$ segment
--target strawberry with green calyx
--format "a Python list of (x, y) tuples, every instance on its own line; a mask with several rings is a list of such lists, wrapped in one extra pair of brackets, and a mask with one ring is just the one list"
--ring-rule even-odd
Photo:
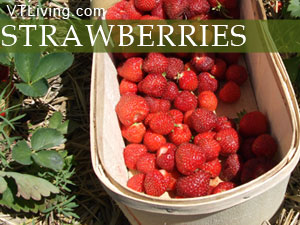
[(166, 77), (169, 79), (173, 79), (173, 80), (177, 78), (178, 74), (182, 73), (184, 70), (184, 64), (182, 60), (178, 58), (173, 57), (169, 57), (171, 58), (168, 58), (168, 66), (166, 72)]
[(174, 103), (174, 107), (179, 110), (183, 112), (187, 112), (187, 111), (196, 109), (198, 104), (197, 97), (192, 93), (188, 91), (183, 91), (175, 98)]
[(195, 73), (191, 70), (189, 71), (185, 71), (182, 73), (178, 74), (177, 78), (179, 82), (179, 87), (183, 90), (191, 91), (195, 91), (198, 87), (198, 79), (196, 73)]
[(199, 84), (199, 92), (206, 91), (210, 91), (215, 92), (217, 90), (218, 86), (218, 82), (215, 78), (214, 76), (207, 72), (203, 72), (198, 76)]
[(172, 116), (168, 113), (164, 112), (159, 112), (154, 115), (149, 124), (151, 130), (158, 134), (165, 135), (169, 134), (174, 128), (174, 120)]
[(171, 142), (177, 146), (178, 146), (183, 143), (188, 142), (190, 141), (192, 136), (191, 132), (189, 128), (186, 124), (176, 124), (175, 123), (174, 128), (170, 134), (169, 133), (169, 138)]
[(213, 112), (203, 108), (198, 108), (193, 112), (191, 116), (190, 121), (194, 130), (199, 133), (201, 133), (209, 131), (215, 128), (215, 127), (217, 123), (217, 117)]
[(143, 73), (142, 69), (143, 59), (139, 57), (133, 57), (126, 60), (126, 61), (117, 68), (118, 74), (122, 77), (128, 80), (128, 81), (135, 82), (135, 83), (141, 81), (143, 78)]
[(143, 123), (135, 123), (128, 127), (122, 126), (121, 130), (122, 134), (122, 135), (125, 139), (131, 143), (137, 143), (137, 144), (142, 142), (144, 134), (145, 134), (146, 130), (146, 129)]

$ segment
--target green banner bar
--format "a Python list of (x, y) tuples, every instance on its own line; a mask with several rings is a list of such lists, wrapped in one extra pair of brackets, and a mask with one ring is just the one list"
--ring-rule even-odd
[(279, 52), (283, 53), (300, 52), (300, 21), (296, 20), (272, 20), (268, 21), (258, 20), (214, 20), (198, 21), (192, 20), (170, 21), (161, 20), (149, 21), (116, 21), (84, 20), (80, 21), (74, 20), (29, 20), (15, 21), (0, 19), (0, 52), (38, 52), (42, 51), (55, 52), (160, 52), (168, 53), (177, 52), (239, 52), (243, 53), (252, 52)]

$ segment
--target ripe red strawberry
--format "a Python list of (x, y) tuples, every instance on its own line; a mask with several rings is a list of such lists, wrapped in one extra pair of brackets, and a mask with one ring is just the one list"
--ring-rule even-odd
[(242, 161), (239, 155), (237, 154), (232, 154), (228, 156), (224, 162), (223, 160), (222, 166), (222, 170), (220, 176), (220, 177), (223, 181), (227, 181), (238, 180), (239, 177), (242, 169)]
[(160, 74), (149, 74), (142, 80), (141, 87), (142, 92), (152, 97), (161, 97), (165, 91), (167, 86), (167, 80)]
[(189, 62), (185, 64), (184, 69), (186, 71), (190, 71), (190, 70), (196, 73), (197, 73), (197, 71), (195, 67), (193, 66), (191, 62)]
[(151, 153), (146, 153), (140, 157), (137, 161), (136, 163), (136, 167), (138, 171), (145, 174), (150, 172), (156, 169), (156, 155)]
[(218, 0), (208, 0), (209, 4), (210, 4), (211, 8), (217, 8), (218, 7), (220, 3), (219, 4)]
[(169, 174), (170, 179), (169, 182), (168, 186), (167, 191), (174, 191), (176, 188), (177, 179), (180, 177), (180, 173), (176, 170), (175, 170), (170, 173)]
[(146, 131), (146, 132), (144, 136), (143, 144), (147, 147), (149, 151), (154, 152), (156, 152), (162, 145), (166, 143), (166, 140), (164, 136), (159, 134), (154, 133), (151, 131)]
[(174, 170), (175, 162), (175, 155), (176, 147), (175, 145), (170, 143), (165, 143), (167, 144), (162, 145), (156, 154), (156, 160), (157, 166), (161, 168), (161, 169), (165, 169), (166, 171), (170, 172)]
[(125, 79), (123, 79), (120, 84), (119, 88), (121, 96), (122, 95), (127, 93), (131, 93), (136, 94), (138, 90), (137, 85), (135, 83)]
[(146, 118), (145, 117), (144, 124), (145, 126), (149, 126), (149, 124), (151, 120), (156, 113), (149, 113)]
[(127, 13), (127, 18), (125, 19), (134, 20), (138, 20), (140, 19), (142, 15), (141, 12), (139, 12), (135, 6), (134, 1), (135, 0), (129, 0), (127, 5), (125, 6), (125, 10)]
[(184, 118), (184, 122), (183, 120), (184, 124), (187, 124), (191, 129), (192, 126), (190, 118), (192, 114), (194, 111), (195, 110), (190, 110), (186, 112), (185, 111)]
[(206, 91), (210, 91), (215, 92), (217, 90), (218, 86), (218, 82), (211, 74), (207, 72), (203, 72), (198, 76), (199, 84), (199, 92)]
[(195, 53), (192, 58), (191, 62), (193, 66), (197, 69), (198, 72), (207, 72), (211, 70), (214, 64), (214, 56), (210, 54), (202, 53)]
[(154, 9), (157, 5), (156, 0), (135, 0), (135, 6), (138, 10), (143, 11), (150, 11)]
[(127, 53), (123, 52), (122, 55), (125, 59), (128, 59), (132, 57), (137, 57), (141, 56), (141, 53)]
[(143, 97), (133, 94), (129, 93), (122, 96), (121, 97), (116, 107), (116, 112), (118, 116), (119, 119), (123, 125), (128, 126), (132, 125), (133, 123), (137, 123), (143, 121), (149, 113), (149, 109), (148, 105), (146, 101)]
[(186, 124), (176, 124), (173, 130), (169, 135), (169, 138), (172, 143), (178, 146), (183, 143), (188, 142), (189, 142), (192, 136), (191, 132), (189, 128)]
[(144, 127), (143, 123), (135, 123), (128, 127), (122, 126), (121, 132), (122, 130), (122, 136), (128, 141), (132, 143), (141, 143), (143, 139), (144, 133), (145, 135), (146, 130), (145, 125)]
[(273, 161), (269, 159), (265, 158), (254, 158), (249, 160), (244, 164), (241, 175), (241, 182), (244, 183), (248, 182), (256, 178), (272, 169), (274, 166), (275, 165)]
[(273, 137), (268, 134), (262, 134), (255, 139), (252, 145), (252, 152), (258, 157), (260, 157), (273, 158), (273, 157), (277, 151), (278, 145), (277, 147), (277, 143)]
[(175, 155), (176, 166), (179, 172), (185, 175), (189, 175), (193, 173), (202, 166), (202, 164), (206, 162), (205, 153), (196, 145), (195, 145), (188, 143), (183, 143), (178, 147), (176, 152)]
[(221, 147), (221, 149), (220, 154), (224, 155), (224, 156), (236, 153), (239, 148), (239, 137), (237, 131), (232, 128), (228, 128), (230, 129), (225, 129), (220, 131), (216, 134), (215, 139), (220, 143)]
[(146, 153), (147, 153), (147, 148), (144, 146), (146, 145), (138, 144), (128, 144), (124, 149), (123, 153), (125, 164), (129, 169), (136, 169), (136, 165), (137, 161), (140, 157)]
[(209, 131), (208, 132), (204, 132), (199, 134), (195, 136), (194, 140), (194, 144), (198, 145), (198, 143), (199, 143), (204, 139), (212, 139), (214, 140), (216, 133), (217, 132)]
[(185, 197), (197, 197), (204, 196), (208, 194), (209, 187), (210, 175), (207, 173), (203, 171), (199, 170), (199, 171), (191, 175), (185, 177), (181, 177), (177, 180), (176, 187), (176, 192), (178, 196)]
[(164, 10), (166, 13), (169, 19), (183, 19), (183, 16), (188, 7), (188, 0), (164, 0), (163, 2), (163, 6)]
[(126, 60), (126, 61), (117, 68), (118, 74), (122, 77), (132, 82), (138, 82), (142, 80), (143, 78), (143, 73), (142, 69), (143, 59), (139, 57), (133, 57)]
[(172, 116), (168, 113), (164, 112), (159, 112), (154, 115), (149, 124), (150, 127), (153, 132), (163, 135), (166, 135), (170, 133), (174, 128), (174, 120)]
[(221, 172), (222, 166), (218, 158), (217, 157), (216, 159), (209, 161), (203, 164), (200, 169), (210, 174), (211, 178), (215, 178), (219, 176), (220, 172)]
[(198, 87), (198, 81), (196, 73), (190, 70), (191, 71), (185, 71), (182, 73), (178, 75), (179, 83), (179, 87), (184, 90), (191, 91), (195, 91)]
[(218, 117), (217, 124), (216, 128), (215, 126), (215, 131), (218, 132), (225, 129), (231, 128), (235, 128), (235, 124), (225, 116), (220, 116), (222, 117)]
[(117, 3), (113, 6), (107, 10), (106, 16), (106, 20), (123, 20), (127, 18), (128, 16), (126, 11), (125, 10), (125, 6), (129, 3), (125, 0), (124, 0)]
[(235, 82), (231, 81), (229, 81), (222, 87), (219, 93), (219, 99), (224, 102), (227, 103), (233, 103), (237, 102), (240, 98), (241, 94), (240, 88)]
[(240, 121), (239, 128), (240, 133), (244, 136), (246, 137), (253, 136), (257, 136), (262, 134), (267, 133), (268, 127), (268, 122), (266, 117), (265, 116), (265, 115), (258, 111), (253, 111), (255, 112), (246, 113), (248, 114), (244, 115)]
[(175, 98), (174, 103), (174, 107), (179, 110), (183, 112), (186, 112), (190, 110), (194, 110), (197, 106), (198, 105), (197, 98), (195, 95), (188, 91), (183, 91)]
[(226, 61), (229, 65), (233, 64), (237, 64), (238, 63), (241, 56), (241, 53), (219, 53), (219, 57)]
[(177, 52), (172, 54), (176, 55), (174, 56), (181, 58), (181, 59), (185, 59), (189, 57), (190, 55), (190, 53), (184, 52)]
[(210, 72), (214, 77), (220, 80), (223, 80), (225, 78), (225, 74), (227, 67), (226, 62), (223, 60), (219, 58), (216, 58), (215, 63), (212, 68)]
[(163, 9), (163, 0), (158, 0), (157, 2), (157, 6), (151, 11), (151, 15), (154, 16), (158, 17), (162, 19), (166, 19), (166, 15)]
[(159, 99), (151, 97), (145, 97), (145, 101), (146, 100), (149, 107), (150, 113), (164, 112), (168, 112), (171, 106), (171, 105), (170, 101), (163, 99)]
[(216, 140), (209, 138), (200, 138), (202, 139), (197, 139), (197, 141), (195, 142), (205, 154), (206, 156), (206, 160), (209, 161), (213, 160), (217, 158), (218, 158), (219, 154), (221, 150), (221, 146), (220, 145)]
[(188, 17), (191, 18), (198, 15), (203, 14), (207, 14), (210, 10), (210, 5), (207, 0), (192, 0), (194, 1), (190, 1), (188, 11)]
[(230, 182), (222, 182), (220, 183), (213, 189), (212, 194), (215, 194), (219, 193), (232, 189), (236, 186), (234, 183)]
[(252, 145), (255, 139), (256, 138), (249, 138), (245, 139), (242, 143), (239, 151), (239, 153), (242, 155), (243, 159), (247, 160), (251, 159), (255, 157), (255, 155), (252, 151)]
[(139, 192), (143, 192), (144, 190), (144, 184), (145, 174), (139, 173), (141, 174), (137, 174), (130, 178), (127, 183), (127, 187), (128, 187), (134, 190)]
[(170, 57), (169, 59), (168, 57), (168, 66), (166, 71), (166, 75), (168, 79), (175, 79), (179, 76), (177, 75), (181, 73), (184, 71), (184, 64), (182, 60), (174, 57)]
[(217, 117), (213, 112), (206, 109), (201, 108), (197, 108), (192, 114), (190, 120), (193, 128), (196, 132), (201, 133), (212, 130), (216, 125), (217, 121)]
[(184, 116), (182, 112), (176, 109), (173, 109), (169, 111), (169, 114), (173, 117), (175, 125), (176, 124), (181, 124), (183, 122), (183, 118)]
[(230, 66), (229, 66), (226, 71), (226, 78), (228, 81), (232, 81), (239, 85), (242, 85), (248, 78), (248, 73), (244, 66), (239, 65), (235, 64), (234, 64)]
[(198, 97), (199, 105), (199, 107), (204, 108), (205, 108), (211, 111), (215, 111), (217, 107), (218, 103), (217, 97), (216, 96), (213, 92), (209, 91), (204, 91), (200, 93)]
[(143, 70), (148, 73), (159, 74), (161, 74), (167, 70), (168, 64), (168, 58), (163, 55), (164, 54), (158, 53), (149, 53), (143, 63)]
[(170, 81), (169, 81), (162, 96), (162, 99), (167, 99), (165, 100), (173, 101), (179, 93), (178, 87), (177, 86), (174, 82)]
[(167, 176), (163, 175), (161, 171), (157, 170), (150, 171), (152, 172), (147, 173), (144, 182), (144, 187), (146, 194), (154, 196), (160, 196), (164, 193), (166, 192), (169, 182), (169, 176)]

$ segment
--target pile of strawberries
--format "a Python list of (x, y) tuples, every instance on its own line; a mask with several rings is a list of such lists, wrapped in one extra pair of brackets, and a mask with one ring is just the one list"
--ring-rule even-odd
[[(168, 54), (156, 53), (143, 54), (133, 53), (122, 53), (114, 55), (119, 61), (117, 68), (120, 79), (120, 91), (121, 97), (116, 107), (116, 112), (120, 121), (122, 134), (126, 141), (126, 146), (124, 150), (124, 160), (127, 167), (134, 175), (128, 180), (127, 186), (138, 192), (143, 192), (149, 195), (158, 196), (168, 193), (170, 197), (183, 198), (196, 197), (219, 193), (233, 188), (256, 178), (271, 169), (275, 164), (272, 159), (277, 150), (277, 144), (273, 137), (268, 134), (269, 126), (266, 116), (258, 111), (247, 113), (236, 123), (225, 116), (216, 115), (215, 111), (218, 106), (218, 100), (230, 104), (238, 102), (241, 94), (241, 88), (248, 78), (248, 71), (238, 63), (241, 55), (237, 53), (210, 54), (200, 53), (189, 54), (185, 53)], [(238, 1), (177, 0), (165, 0), (159, 1), (143, 0), (127, 1), (123, 0), (107, 11), (107, 19), (132, 19), (128, 10), (117, 8), (122, 5), (135, 10), (135, 15), (140, 14), (148, 17), (161, 15), (160, 18), (181, 19), (186, 17), (199, 16), (206, 18), (210, 18), (214, 1), (228, 9), (236, 9), (237, 3), (231, 8), (230, 4)]]

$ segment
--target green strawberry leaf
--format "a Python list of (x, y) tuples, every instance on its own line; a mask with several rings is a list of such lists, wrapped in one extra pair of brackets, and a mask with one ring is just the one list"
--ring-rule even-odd
[(31, 145), (34, 150), (39, 150), (46, 149), (61, 145), (62, 144), (66, 141), (64, 138), (64, 136), (58, 131), (54, 129), (50, 128), (38, 128), (33, 134), (31, 140)]
[(44, 150), (39, 152), (38, 152), (35, 154), (33, 156), (34, 161), (39, 165), (53, 170), (58, 171), (62, 169), (64, 165), (64, 161), (60, 154), (57, 152), (53, 150), (51, 151)]
[(244, 108), (243, 110), (237, 113), (237, 118), (235, 118), (233, 119), (236, 124), (238, 125), (239, 124), (241, 119), (242, 119), (245, 114), (247, 114), (247, 112)]
[(7, 189), (0, 196), (0, 205), (4, 206), (17, 212), (22, 212), (20, 211), (27, 212), (31, 212), (35, 213), (44, 211), (46, 207), (43, 200), (39, 201), (35, 201), (31, 199), (30, 200), (26, 200), (20, 197), (17, 197), (17, 190), (18, 192), (17, 186), (13, 179), (8, 179), (7, 185), (8, 183)]
[(70, 53), (52, 53), (43, 57), (40, 61), (35, 72), (31, 77), (31, 81), (35, 82), (43, 78), (49, 79), (49, 78), (53, 77), (62, 73), (66, 70), (73, 64), (74, 58), (72, 54)]
[(47, 92), (49, 87), (48, 83), (46, 79), (42, 79), (32, 84), (28, 84), (24, 83), (15, 84), (16, 88), (22, 93), (27, 96), (34, 97), (40, 97), (44, 96)]
[(10, 66), (11, 61), (10, 57), (8, 53), (0, 53), (0, 63), (1, 65)]
[(290, 0), (289, 5), (287, 11), (290, 12), (292, 17), (300, 17), (300, 0)]
[(3, 193), (7, 188), (7, 183), (3, 177), (0, 177), (0, 193)]
[(61, 125), (62, 121), (62, 114), (59, 112), (55, 112), (49, 120), (49, 126), (47, 127), (51, 128), (56, 129)]
[(25, 83), (30, 83), (28, 82), (32, 81), (32, 76), (36, 70), (37, 66), (39, 65), (40, 59), (40, 53), (17, 53), (19, 54), (15, 54), (15, 65), (17, 72), (20, 77)]
[(34, 162), (31, 160), (31, 156), (32, 152), (28, 145), (27, 144), (25, 140), (24, 140), (17, 142), (17, 144), (13, 147), (12, 152), (12, 158), (17, 162), (23, 165), (30, 165)]
[(42, 199), (42, 196), (47, 197), (52, 193), (56, 194), (59, 193), (59, 189), (48, 181), (42, 178), (36, 177), (32, 175), (18, 173), (16, 172), (6, 172), (0, 171), (0, 176), (4, 177), (5, 176), (9, 178), (13, 178), (14, 179), (17, 186), (17, 196), (20, 197), (20, 196), (27, 200), (32, 199), (36, 200), (38, 201)]

